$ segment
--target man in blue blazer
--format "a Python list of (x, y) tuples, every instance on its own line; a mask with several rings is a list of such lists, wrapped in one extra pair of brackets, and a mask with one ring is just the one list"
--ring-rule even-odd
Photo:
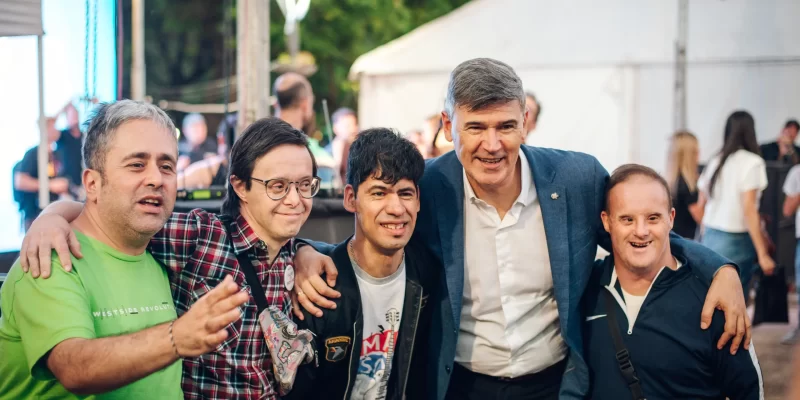
[[(446, 137), (454, 143), (455, 150), (428, 162), (420, 185), (421, 209), (413, 239), (427, 245), (445, 266), (445, 280), (441, 286), (441, 296), (428, 300), (434, 311), (431, 339), (429, 394), (431, 399), (517, 399), (581, 398), (588, 389), (588, 371), (583, 360), (580, 300), (589, 279), (598, 244), (611, 248), (600, 219), (608, 173), (592, 155), (522, 145), (527, 114), (521, 80), (508, 65), (492, 59), (476, 59), (463, 62), (452, 72), (442, 117)], [(671, 236), (672, 249), (700, 262), (698, 269), (706, 281), (713, 282), (703, 310), (704, 329), (716, 306), (726, 311), (726, 335), (720, 340), (723, 344), (735, 336), (731, 351), (736, 351), (744, 335), (749, 344), (749, 327), (737, 271), (728, 261), (700, 245)], [(335, 283), (336, 273), (328, 260), (306, 245), (298, 250), (296, 295), (299, 302), (313, 314), (322, 315), (315, 305), (330, 308), (330, 302), (321, 296), (337, 297), (320, 276), (324, 270), (328, 285)], [(327, 246), (314, 244), (319, 250), (328, 251)]]

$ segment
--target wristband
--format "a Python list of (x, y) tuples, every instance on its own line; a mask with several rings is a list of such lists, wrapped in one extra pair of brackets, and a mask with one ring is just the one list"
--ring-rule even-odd
[(172, 346), (176, 355), (179, 359), (183, 358), (179, 353), (173, 337), (173, 326), (176, 320), (174, 320), (170, 323), (169, 328), (169, 335)]

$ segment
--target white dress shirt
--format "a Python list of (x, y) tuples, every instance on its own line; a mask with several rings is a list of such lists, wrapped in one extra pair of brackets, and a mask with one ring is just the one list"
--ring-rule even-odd
[(494, 207), (477, 198), (464, 173), (465, 207), (465, 277), (460, 326), (455, 361), (473, 372), (500, 377), (517, 377), (541, 371), (566, 357), (566, 346), (560, 334), (559, 319), (554, 293), (552, 275), (541, 210), (528, 161), (521, 150), (519, 156), (520, 161), (522, 186), (520, 195), (502, 220)]

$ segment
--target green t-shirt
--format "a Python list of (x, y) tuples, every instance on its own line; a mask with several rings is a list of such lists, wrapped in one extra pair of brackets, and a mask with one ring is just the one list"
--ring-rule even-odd
[[(72, 338), (92, 339), (133, 333), (175, 319), (176, 314), (166, 271), (148, 252), (135, 256), (126, 255), (75, 230), (84, 259), (72, 259), (73, 270), (65, 273), (56, 255), (52, 258), (53, 266), (49, 279), (35, 279), (22, 271), (18, 260), (12, 267), (0, 291), (0, 400), (38, 398), (83, 398), (71, 394), (58, 382), (49, 370), (43, 357), (60, 342)], [(138, 381), (108, 393), (87, 398), (108, 399), (182, 399), (181, 381), (182, 367), (180, 361)]]

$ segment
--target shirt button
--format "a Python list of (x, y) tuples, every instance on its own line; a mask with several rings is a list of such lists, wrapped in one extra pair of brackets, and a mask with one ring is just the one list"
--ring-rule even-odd
[(446, 373), (450, 374), (449, 373), (451, 372), (451, 368), (448, 366), (445, 367)]

